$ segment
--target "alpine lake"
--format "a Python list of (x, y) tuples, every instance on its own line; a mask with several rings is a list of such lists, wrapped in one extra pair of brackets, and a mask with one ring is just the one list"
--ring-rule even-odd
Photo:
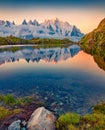
[[(58, 114), (64, 113), (69, 111), (78, 113), (82, 115), (86, 114), (87, 113), (91, 113), (92, 107), (97, 104), (105, 101), (105, 73), (104, 69), (101, 69), (97, 63), (95, 61), (93, 56), (84, 52), (78, 45), (70, 45), (72, 46), (64, 47), (60, 47), (46, 48), (42, 47), (38, 48), (34, 46), (24, 46), (6, 47), (0, 48), (0, 93), (5, 94), (12, 94), (16, 96), (21, 97), (32, 95), (36, 96), (37, 100), (42, 100), (44, 103), (45, 107), (46, 107), (51, 110)], [(105, 61), (104, 64), (105, 66)]]

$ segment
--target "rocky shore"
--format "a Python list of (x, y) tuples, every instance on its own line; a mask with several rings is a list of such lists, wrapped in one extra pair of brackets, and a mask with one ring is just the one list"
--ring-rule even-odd
[(0, 130), (7, 130), (9, 125), (13, 122), (16, 121), (20, 120), (23, 121), (27, 122), (30, 118), (30, 117), (34, 110), (35, 110), (41, 106), (40, 103), (41, 105), (40, 101), (36, 102), (37, 101), (31, 103), (31, 104), (23, 106), (21, 109), (21, 112), (16, 114), (13, 114), (8, 116), (4, 119), (0, 120)]
[(20, 119), (16, 120), (9, 125), (8, 130), (55, 130), (55, 121), (56, 119), (54, 115), (49, 111), (43, 107), (40, 107), (36, 109), (32, 114), (29, 120), (27, 121), (24, 119)]
[[(41, 102), (38, 101), (36, 102), (33, 101), (33, 102), (27, 105), (25, 105), (22, 107), (20, 112), (16, 114), (12, 113), (12, 114), (7, 116), (1, 120), (0, 121), (0, 130), (90, 130), (88, 129), (97, 130), (105, 130), (105, 103), (97, 105), (92, 108), (92, 112), (90, 115), (89, 113), (83, 116), (80, 115), (76, 113), (69, 112), (58, 116), (58, 119), (57, 116), (55, 113), (48, 111), (50, 110), (52, 110), (48, 108), (42, 107)], [(3, 111), (0, 111), (0, 116), (3, 115)], [(5, 111), (5, 112), (6, 113), (8, 111)], [(19, 100), (20, 99), (16, 100), (19, 101)], [(3, 109), (5, 110), (7, 109)]]

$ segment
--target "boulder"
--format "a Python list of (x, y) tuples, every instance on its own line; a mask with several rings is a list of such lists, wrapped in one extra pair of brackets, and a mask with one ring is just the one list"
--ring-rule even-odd
[(16, 121), (15, 121), (11, 124), (10, 125), (8, 128), (8, 130), (26, 130), (26, 128), (27, 122), (23, 120), (24, 121), (18, 120)]
[(31, 117), (28, 122), (27, 129), (30, 130), (55, 130), (55, 116), (49, 111), (43, 107), (41, 107), (37, 109), (32, 113)]
[(8, 128), (8, 130), (20, 130), (20, 126), (21, 120), (16, 120), (18, 121), (14, 121)]

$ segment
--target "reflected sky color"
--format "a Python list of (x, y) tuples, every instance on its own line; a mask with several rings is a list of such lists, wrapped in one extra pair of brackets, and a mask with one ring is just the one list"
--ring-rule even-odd
[[(56, 48), (36, 49), (32, 47), (25, 47), (14, 52), (10, 51), (10, 49), (2, 50), (1, 48), (0, 53), (0, 92), (5, 94), (10, 93), (14, 94), (18, 96), (24, 96), (32, 94), (37, 94), (42, 100), (46, 102), (46, 105), (48, 107), (54, 111), (58, 112), (56, 113), (61, 113), (69, 111), (73, 111), (81, 114), (85, 114), (90, 111), (91, 107), (100, 101), (105, 101), (105, 71), (104, 71), (98, 67), (98, 66), (94, 61), (93, 57), (90, 55), (83, 52), (77, 45), (72, 45), (74, 46), (60, 48)], [(52, 103), (55, 103), (55, 106), (51, 106)], [(48, 100), (46, 101), (46, 96)]]
[(20, 61), (8, 62), (10, 63), (6, 62), (0, 65), (0, 71), (5, 72), (3, 71), (7, 71), (10, 72), (14, 70), (14, 71), (21, 70), (25, 70), (27, 71), (29, 69), (36, 69), (34, 70), (41, 69), (55, 69), (68, 70), (68, 69), (72, 70), (72, 69), (74, 70), (83, 71), (87, 73), (89, 73), (100, 76), (104, 76), (105, 74), (105, 73), (102, 69), (101, 70), (98, 66), (94, 61), (93, 56), (90, 55), (85, 53), (82, 51), (81, 50), (78, 54), (73, 57), (69, 57), (65, 60), (63, 59), (59, 59), (57, 62), (53, 60), (52, 61), (48, 61), (47, 58), (43, 60), (42, 58), (38, 63), (36, 62), (29, 61), (28, 63), (25, 59), (22, 58), (18, 60)]

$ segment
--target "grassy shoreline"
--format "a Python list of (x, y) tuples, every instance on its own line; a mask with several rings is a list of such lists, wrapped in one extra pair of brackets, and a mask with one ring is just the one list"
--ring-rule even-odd
[(56, 46), (67, 45), (69, 45), (75, 43), (66, 38), (62, 39), (47, 38), (35, 38), (28, 40), (24, 39), (11, 36), (7, 36), (9, 37), (0, 37), (0, 46), (9, 45), (42, 45), (40, 46), (45, 45), (55, 46), (56, 44)]
[(80, 115), (76, 113), (71, 113), (69, 112), (65, 114), (60, 116), (57, 120), (56, 123), (57, 130), (105, 130), (105, 104), (103, 103), (104, 104), (99, 104), (93, 107), (92, 112), (91, 114), (87, 114), (83, 116)]
[[(73, 113), (69, 112), (59, 116), (56, 121), (56, 126), (57, 130), (101, 130), (105, 129), (105, 103), (101, 104), (99, 104), (93, 107), (92, 112), (90, 115), (89, 113), (83, 116), (80, 115), (76, 113)], [(10, 95), (0, 95), (0, 121), (2, 121), (6, 119), (8, 117), (12, 115), (13, 116), (17, 115), (23, 111), (21, 107), (26, 105), (30, 107), (30, 104), (34, 101), (34, 97), (30, 97), (30, 96), (22, 98), (21, 96), (21, 98), (17, 98), (12, 95), (8, 94)], [(29, 111), (25, 112), (28, 113), (28, 112)], [(43, 107), (43, 104), (42, 105)]]

